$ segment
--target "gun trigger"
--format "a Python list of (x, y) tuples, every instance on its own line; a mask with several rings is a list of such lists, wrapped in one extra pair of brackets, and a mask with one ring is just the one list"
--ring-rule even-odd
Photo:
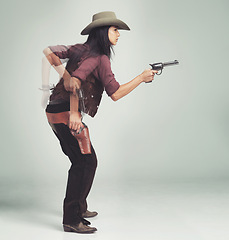
[(161, 75), (162, 74), (162, 70), (161, 68), (160, 72), (156, 73), (156, 75)]

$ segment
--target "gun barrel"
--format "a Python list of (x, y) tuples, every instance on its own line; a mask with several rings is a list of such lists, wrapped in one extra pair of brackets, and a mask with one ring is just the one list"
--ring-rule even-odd
[(172, 65), (176, 65), (179, 64), (178, 60), (173, 60), (175, 61), (163, 62), (165, 63), (160, 62), (160, 63), (149, 64), (152, 68), (152, 70), (156, 70), (160, 72), (156, 73), (158, 75), (159, 75), (161, 74), (164, 67)]
[(163, 66), (168, 66), (172, 65), (179, 64), (178, 60), (174, 60), (174, 61), (165, 62), (164, 61)]

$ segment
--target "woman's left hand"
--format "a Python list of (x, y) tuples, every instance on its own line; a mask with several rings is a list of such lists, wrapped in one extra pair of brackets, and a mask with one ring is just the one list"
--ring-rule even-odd
[(78, 112), (70, 112), (69, 124), (69, 128), (72, 130), (74, 130), (78, 133), (81, 127), (85, 127), (84, 126), (82, 122), (82, 118), (81, 113), (77, 111)]

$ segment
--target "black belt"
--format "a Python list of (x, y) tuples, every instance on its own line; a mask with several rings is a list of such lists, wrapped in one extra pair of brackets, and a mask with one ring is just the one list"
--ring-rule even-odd
[(51, 100), (49, 103), (49, 105), (52, 105), (66, 103), (70, 103), (68, 101), (61, 99), (54, 99), (56, 100)]
[(62, 99), (54, 99), (56, 100), (51, 100), (47, 106), (46, 111), (47, 112), (52, 113), (56, 113), (61, 112), (70, 111), (70, 102)]

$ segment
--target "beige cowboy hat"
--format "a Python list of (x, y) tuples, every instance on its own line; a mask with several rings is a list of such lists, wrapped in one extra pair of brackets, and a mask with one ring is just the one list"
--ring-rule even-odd
[(122, 21), (118, 19), (117, 18), (114, 12), (109, 11), (105, 11), (93, 15), (92, 20), (92, 21), (87, 27), (82, 30), (81, 35), (85, 35), (89, 34), (91, 30), (97, 27), (108, 26), (115, 26), (119, 29), (127, 30), (131, 30), (130, 29), (127, 24)]

